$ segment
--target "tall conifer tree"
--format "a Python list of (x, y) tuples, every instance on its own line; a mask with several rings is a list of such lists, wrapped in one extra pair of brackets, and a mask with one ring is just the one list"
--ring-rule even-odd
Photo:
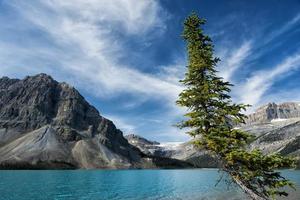
[(256, 149), (251, 151), (246, 149), (246, 144), (253, 139), (252, 135), (239, 129), (234, 129), (232, 124), (245, 123), (246, 116), (241, 112), (246, 109), (248, 105), (233, 103), (229, 94), (231, 85), (230, 83), (217, 76), (216, 66), (220, 59), (214, 57), (212, 39), (203, 33), (202, 27), (205, 23), (205, 20), (198, 17), (194, 12), (185, 20), (184, 25), (183, 37), (187, 44), (188, 58), (188, 62), (187, 71), (184, 79), (180, 82), (187, 87), (181, 92), (177, 101), (178, 105), (188, 108), (188, 112), (185, 115), (187, 119), (178, 125), (182, 128), (189, 128), (188, 134), (194, 137), (199, 136), (195, 141), (195, 145), (209, 152), (220, 161), (222, 170), (229, 174), (234, 182), (238, 185), (253, 199), (266, 199), (273, 198), (277, 195), (288, 195), (283, 189), (284, 186), (294, 186), (291, 182), (283, 177), (274, 169), (293, 166), (293, 160), (276, 154), (265, 155), (260, 151)]

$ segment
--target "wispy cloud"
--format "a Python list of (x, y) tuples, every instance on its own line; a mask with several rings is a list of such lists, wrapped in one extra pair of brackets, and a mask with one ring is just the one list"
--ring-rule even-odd
[(233, 50), (227, 56), (227, 54), (222, 56), (224, 61), (223, 60), (220, 64), (220, 75), (227, 81), (232, 81), (232, 77), (237, 70), (241, 67), (243, 63), (251, 53), (251, 48), (252, 46), (250, 41), (246, 41), (239, 47)]
[[(58, 63), (60, 72), (65, 74), (66, 77), (70, 76), (79, 80), (75, 83), (77, 87), (87, 88), (87, 90), (103, 97), (114, 95), (120, 93), (129, 93), (151, 97), (164, 98), (174, 101), (181, 88), (178, 84), (171, 81), (167, 78), (168, 76), (158, 78), (155, 74), (149, 74), (140, 72), (132, 66), (127, 66), (120, 63), (118, 58), (131, 55), (123, 46), (122, 34), (135, 34), (147, 36), (150, 31), (158, 30), (158, 32), (164, 30), (164, 24), (161, 18), (161, 7), (157, 1), (145, 0), (137, 2), (133, 0), (115, 2), (108, 0), (100, 0), (74, 1), (68, 0), (64, 1), (52, 0), (45, 1), (33, 1), (29, 2), (13, 1), (9, 2), (24, 18), (47, 34), (51, 38), (52, 48), (44, 49), (48, 54), (54, 54), (50, 59), (54, 58)], [(27, 59), (35, 59), (42, 56), (40, 49), (33, 49), (29, 46), (24, 47), (18, 47), (18, 51), (29, 51), (33, 50), (35, 56), (28, 55)], [(14, 52), (15, 48), (10, 48), (9, 51)], [(37, 67), (34, 71), (40, 71)], [(1, 60), (7, 60), (7, 57)]]
[(297, 86), (296, 88), (292, 88), (287, 90), (278, 90), (278, 91), (274, 93), (270, 93), (266, 95), (265, 96), (262, 100), (262, 103), (265, 104), (271, 102), (283, 103), (284, 102), (298, 102), (300, 106), (300, 96), (299, 89)]
[[(49, 73), (59, 80), (69, 82), (77, 88), (99, 98), (111, 98), (129, 94), (136, 100), (119, 105), (128, 109), (140, 105), (147, 100), (163, 102), (164, 111), (160, 115), (168, 117), (167, 121), (171, 121), (178, 116), (179, 109), (175, 106), (175, 101), (182, 88), (178, 83), (179, 75), (178, 71), (185, 66), (180, 66), (183, 62), (177, 62), (173, 65), (161, 66), (162, 70), (156, 73), (147, 73), (138, 70), (138, 66), (125, 65), (119, 60), (130, 56), (130, 51), (125, 44), (128, 37), (135, 37), (137, 42), (140, 38), (143, 43), (152, 37), (161, 35), (165, 30), (165, 19), (166, 11), (161, 8), (159, 1), (151, 0), (122, 0), (117, 2), (109, 0), (88, 0), (84, 1), (74, 0), (35, 0), (28, 2), (14, 0), (5, 2), (23, 19), (16, 22), (18, 18), (9, 25), (9, 30), (18, 32), (14, 23), (20, 23), (25, 31), (38, 31), (43, 40), (39, 41), (39, 38), (35, 38), (34, 42), (28, 41), (21, 43), (17, 42), (17, 34), (15, 40), (10, 41), (0, 40), (0, 62), (1, 66), (0, 75), (8, 75), (21, 77), (30, 74), (34, 74), (42, 72)], [(121, 114), (113, 113), (107, 117), (113, 120), (120, 129), (127, 133), (138, 133), (139, 125), (143, 122), (133, 117), (129, 119)], [(158, 135), (163, 132), (157, 131), (153, 133)], [(172, 139), (177, 138), (176, 134), (172, 134)], [(171, 122), (163, 126), (173, 126)], [(33, 39), (34, 35), (29, 37)]]
[(260, 103), (261, 99), (266, 92), (274, 83), (290, 73), (294, 70), (298, 68), (300, 68), (300, 53), (296, 54), (286, 58), (283, 62), (270, 69), (266, 70), (262, 70), (255, 72), (252, 76), (248, 78), (244, 84), (238, 88), (239, 93), (241, 102), (247, 103), (253, 105), (257, 105), (257, 103)]
[(289, 31), (296, 25), (300, 22), (300, 13), (299, 13), (295, 16), (288, 22), (280, 28), (272, 32), (267, 36), (269, 37), (265, 37), (265, 39), (263, 43), (264, 44), (266, 44), (270, 42), (279, 36), (287, 32), (288, 31)]
[[(134, 38), (134, 42), (151, 43), (153, 38), (163, 36), (167, 28), (166, 17), (168, 13), (161, 5), (159, 0), (62, 0), (33, 0), (29, 1), (15, 0), (3, 1), (1, 5), (10, 6), (10, 11), (15, 12), (8, 18), (1, 21), (10, 21), (0, 27), (0, 75), (16, 76), (20, 77), (30, 74), (45, 72), (50, 74), (60, 81), (66, 81), (94, 97), (111, 98), (129, 95), (131, 100), (121, 102), (117, 107), (121, 110), (133, 110), (137, 107), (141, 107), (150, 102), (155, 102), (161, 112), (158, 116), (152, 115), (153, 121), (149, 122), (149, 116), (140, 119), (132, 117), (127, 118), (121, 114), (113, 113), (107, 117), (116, 122), (117, 126), (126, 132), (137, 132), (143, 126), (144, 131), (148, 125), (147, 135), (151, 134), (175, 141), (180, 138), (187, 138), (184, 134), (180, 135), (178, 130), (172, 126), (185, 111), (174, 104), (182, 87), (177, 81), (184, 76), (186, 61), (182, 52), (173, 52), (181, 55), (171, 63), (167, 63), (156, 72), (149, 70), (142, 71), (142, 67), (124, 64), (123, 60), (131, 56), (131, 50), (127, 45), (129, 40)], [(267, 45), (276, 43), (278, 38), (284, 34), (292, 32), (294, 27), (300, 23), (300, 13), (283, 26), (272, 32), (262, 39), (255, 36), (251, 38), (243, 38), (243, 44), (238, 41), (228, 41), (222, 42), (221, 52), (220, 75), (237, 85), (233, 88), (233, 95), (237, 100), (255, 105), (270, 96), (267, 92), (277, 80), (289, 74), (291, 70), (298, 68), (299, 62), (299, 53), (283, 59), (280, 64), (276, 58), (274, 66), (267, 66), (262, 70), (245, 73), (245, 79), (239, 78), (241, 70), (247, 69), (249, 61), (257, 60), (268, 51)], [(235, 20), (240, 20), (240, 17), (230, 17), (226, 24), (216, 25), (218, 37), (227, 40), (226, 35), (232, 34), (232, 26), (229, 34), (226, 28)], [(158, 129), (149, 127), (149, 123)], [(0, 13), (0, 17), (6, 17)], [(146, 56), (144, 62), (148, 62)], [(146, 125), (142, 125), (143, 121)]]
[[(300, 13), (293, 18), (281, 27), (280, 27), (275, 31), (271, 32), (264, 40), (260, 41), (259, 38), (254, 38), (243, 43), (240, 47), (227, 52), (223, 48), (223, 58), (226, 61), (221, 63), (220, 74), (226, 80), (235, 83), (232, 94), (233, 94), (235, 100), (244, 103), (250, 104), (254, 106), (247, 111), (252, 112), (259, 104), (268, 102), (266, 100), (274, 101), (279, 100), (278, 98), (270, 99), (271, 95), (273, 97), (275, 96), (268, 94), (268, 91), (275, 83), (288, 75), (293, 73), (293, 70), (300, 67), (300, 52), (294, 54), (278, 60), (276, 66), (262, 66), (263, 70), (254, 71), (247, 69), (252, 72), (245, 78), (235, 82), (235, 74), (239, 75), (241, 66), (257, 59), (267, 53), (266, 45), (290, 31), (300, 22)], [(291, 100), (295, 100), (295, 94), (289, 98), (284, 98), (284, 96), (277, 93), (277, 95), (282, 97), (282, 99)], [(257, 49), (262, 49), (261, 51), (257, 51)], [(274, 45), (278, 44), (274, 41)], [(252, 46), (254, 42), (256, 46)], [(244, 65), (244, 69), (248, 68)]]
[(133, 134), (137, 132), (137, 126), (132, 124), (125, 119), (119, 116), (113, 115), (106, 115), (105, 117), (113, 121), (117, 128), (121, 130), (124, 134)]

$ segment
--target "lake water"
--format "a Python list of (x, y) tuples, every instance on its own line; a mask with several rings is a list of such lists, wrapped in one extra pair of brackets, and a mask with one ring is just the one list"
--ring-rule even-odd
[[(193, 170), (72, 170), (68, 171), (60, 170), (30, 171), (23, 170), (17, 171), (6, 170), (0, 171), (0, 200), (35, 200), (39, 199), (60, 200), (99, 200), (106, 199), (117, 200), (121, 199), (136, 200), (160, 200), (158, 199), (167, 200), (200, 200), (245, 199), (245, 197), (239, 190), (232, 186), (228, 188), (225, 182), (221, 182), (215, 188), (215, 184), (220, 175), (217, 170), (211, 169)], [(290, 178), (299, 185), (300, 185), (300, 171), (284, 170), (283, 173), (286, 177)], [(299, 189), (286, 199), (300, 199), (300, 189), (297, 185)]]

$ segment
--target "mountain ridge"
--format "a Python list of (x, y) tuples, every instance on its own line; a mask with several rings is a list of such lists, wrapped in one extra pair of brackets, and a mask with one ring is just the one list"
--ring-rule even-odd
[(246, 124), (259, 124), (271, 122), (273, 120), (279, 119), (300, 118), (300, 103), (296, 102), (286, 102), (278, 104), (277, 104), (273, 102), (261, 106), (255, 110), (255, 112), (248, 115), (248, 119), (246, 119)]
[[(121, 130), (117, 128), (111, 120), (104, 118), (96, 108), (88, 103), (80, 93), (73, 87), (64, 82), (60, 83), (47, 74), (40, 74), (33, 76), (28, 76), (23, 79), (11, 79), (7, 77), (0, 78), (0, 168), (7, 169), (33, 169), (38, 168), (47, 169), (55, 168), (72, 169), (83, 168), (87, 169), (100, 168), (118, 169), (123, 168), (165, 168), (218, 167), (217, 160), (204, 151), (193, 146), (192, 141), (179, 144), (171, 148), (155, 141), (148, 140), (140, 136), (131, 134), (124, 136)], [(271, 103), (262, 106), (252, 113), (245, 125), (238, 127), (255, 135), (257, 139), (249, 145), (249, 149), (258, 148), (267, 153), (280, 153), (284, 155), (293, 155), (300, 161), (300, 107), (298, 103), (291, 102), (281, 104)]]
[(188, 164), (174, 159), (164, 158), (160, 159), (153, 156), (146, 156), (139, 149), (132, 145), (123, 137), (123, 133), (115, 126), (113, 122), (101, 116), (98, 110), (87, 102), (81, 94), (73, 87), (65, 83), (60, 83), (56, 81), (50, 76), (46, 74), (40, 74), (33, 76), (28, 76), (23, 79), (11, 79), (4, 77), (0, 79), (0, 168), (65, 168), (133, 168), (178, 167), (188, 166)]
[[(292, 156), (296, 158), (297, 162), (297, 168), (300, 168), (300, 119), (298, 116), (298, 111), (300, 111), (300, 105), (296, 102), (287, 102), (281, 104), (269, 103), (258, 108), (255, 112), (250, 114), (250, 120), (246, 121), (246, 124), (240, 125), (236, 127), (252, 134), (257, 138), (249, 145), (249, 149), (254, 149), (256, 148), (261, 150), (265, 153), (279, 153), (286, 156)], [(216, 159), (209, 155), (209, 153), (193, 146), (192, 142), (193, 140), (186, 142), (171, 150), (158, 147), (154, 145), (144, 145), (129, 140), (127, 141), (141, 150), (141, 151), (157, 155), (174, 158), (188, 162), (195, 167), (217, 167), (218, 163)]]

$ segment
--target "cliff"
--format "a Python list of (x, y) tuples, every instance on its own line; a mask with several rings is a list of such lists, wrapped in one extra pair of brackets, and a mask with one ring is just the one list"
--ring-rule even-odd
[(282, 119), (300, 118), (300, 105), (299, 103), (291, 102), (287, 102), (285, 103), (278, 104), (274, 103), (269, 103), (266, 105), (262, 106), (259, 108), (253, 113), (249, 115), (247, 121), (246, 119), (246, 124), (259, 124), (271, 122), (272, 120), (279, 121)]
[(123, 137), (123, 133), (109, 120), (101, 116), (97, 109), (89, 104), (79, 93), (76, 89), (65, 83), (59, 83), (49, 76), (45, 74), (40, 74), (35, 76), (27, 77), (21, 80), (4, 77), (0, 79), (0, 168), (59, 168), (131, 168), (180, 167), (185, 166), (185, 163), (171, 159), (148, 157), (137, 148), (133, 146)]

